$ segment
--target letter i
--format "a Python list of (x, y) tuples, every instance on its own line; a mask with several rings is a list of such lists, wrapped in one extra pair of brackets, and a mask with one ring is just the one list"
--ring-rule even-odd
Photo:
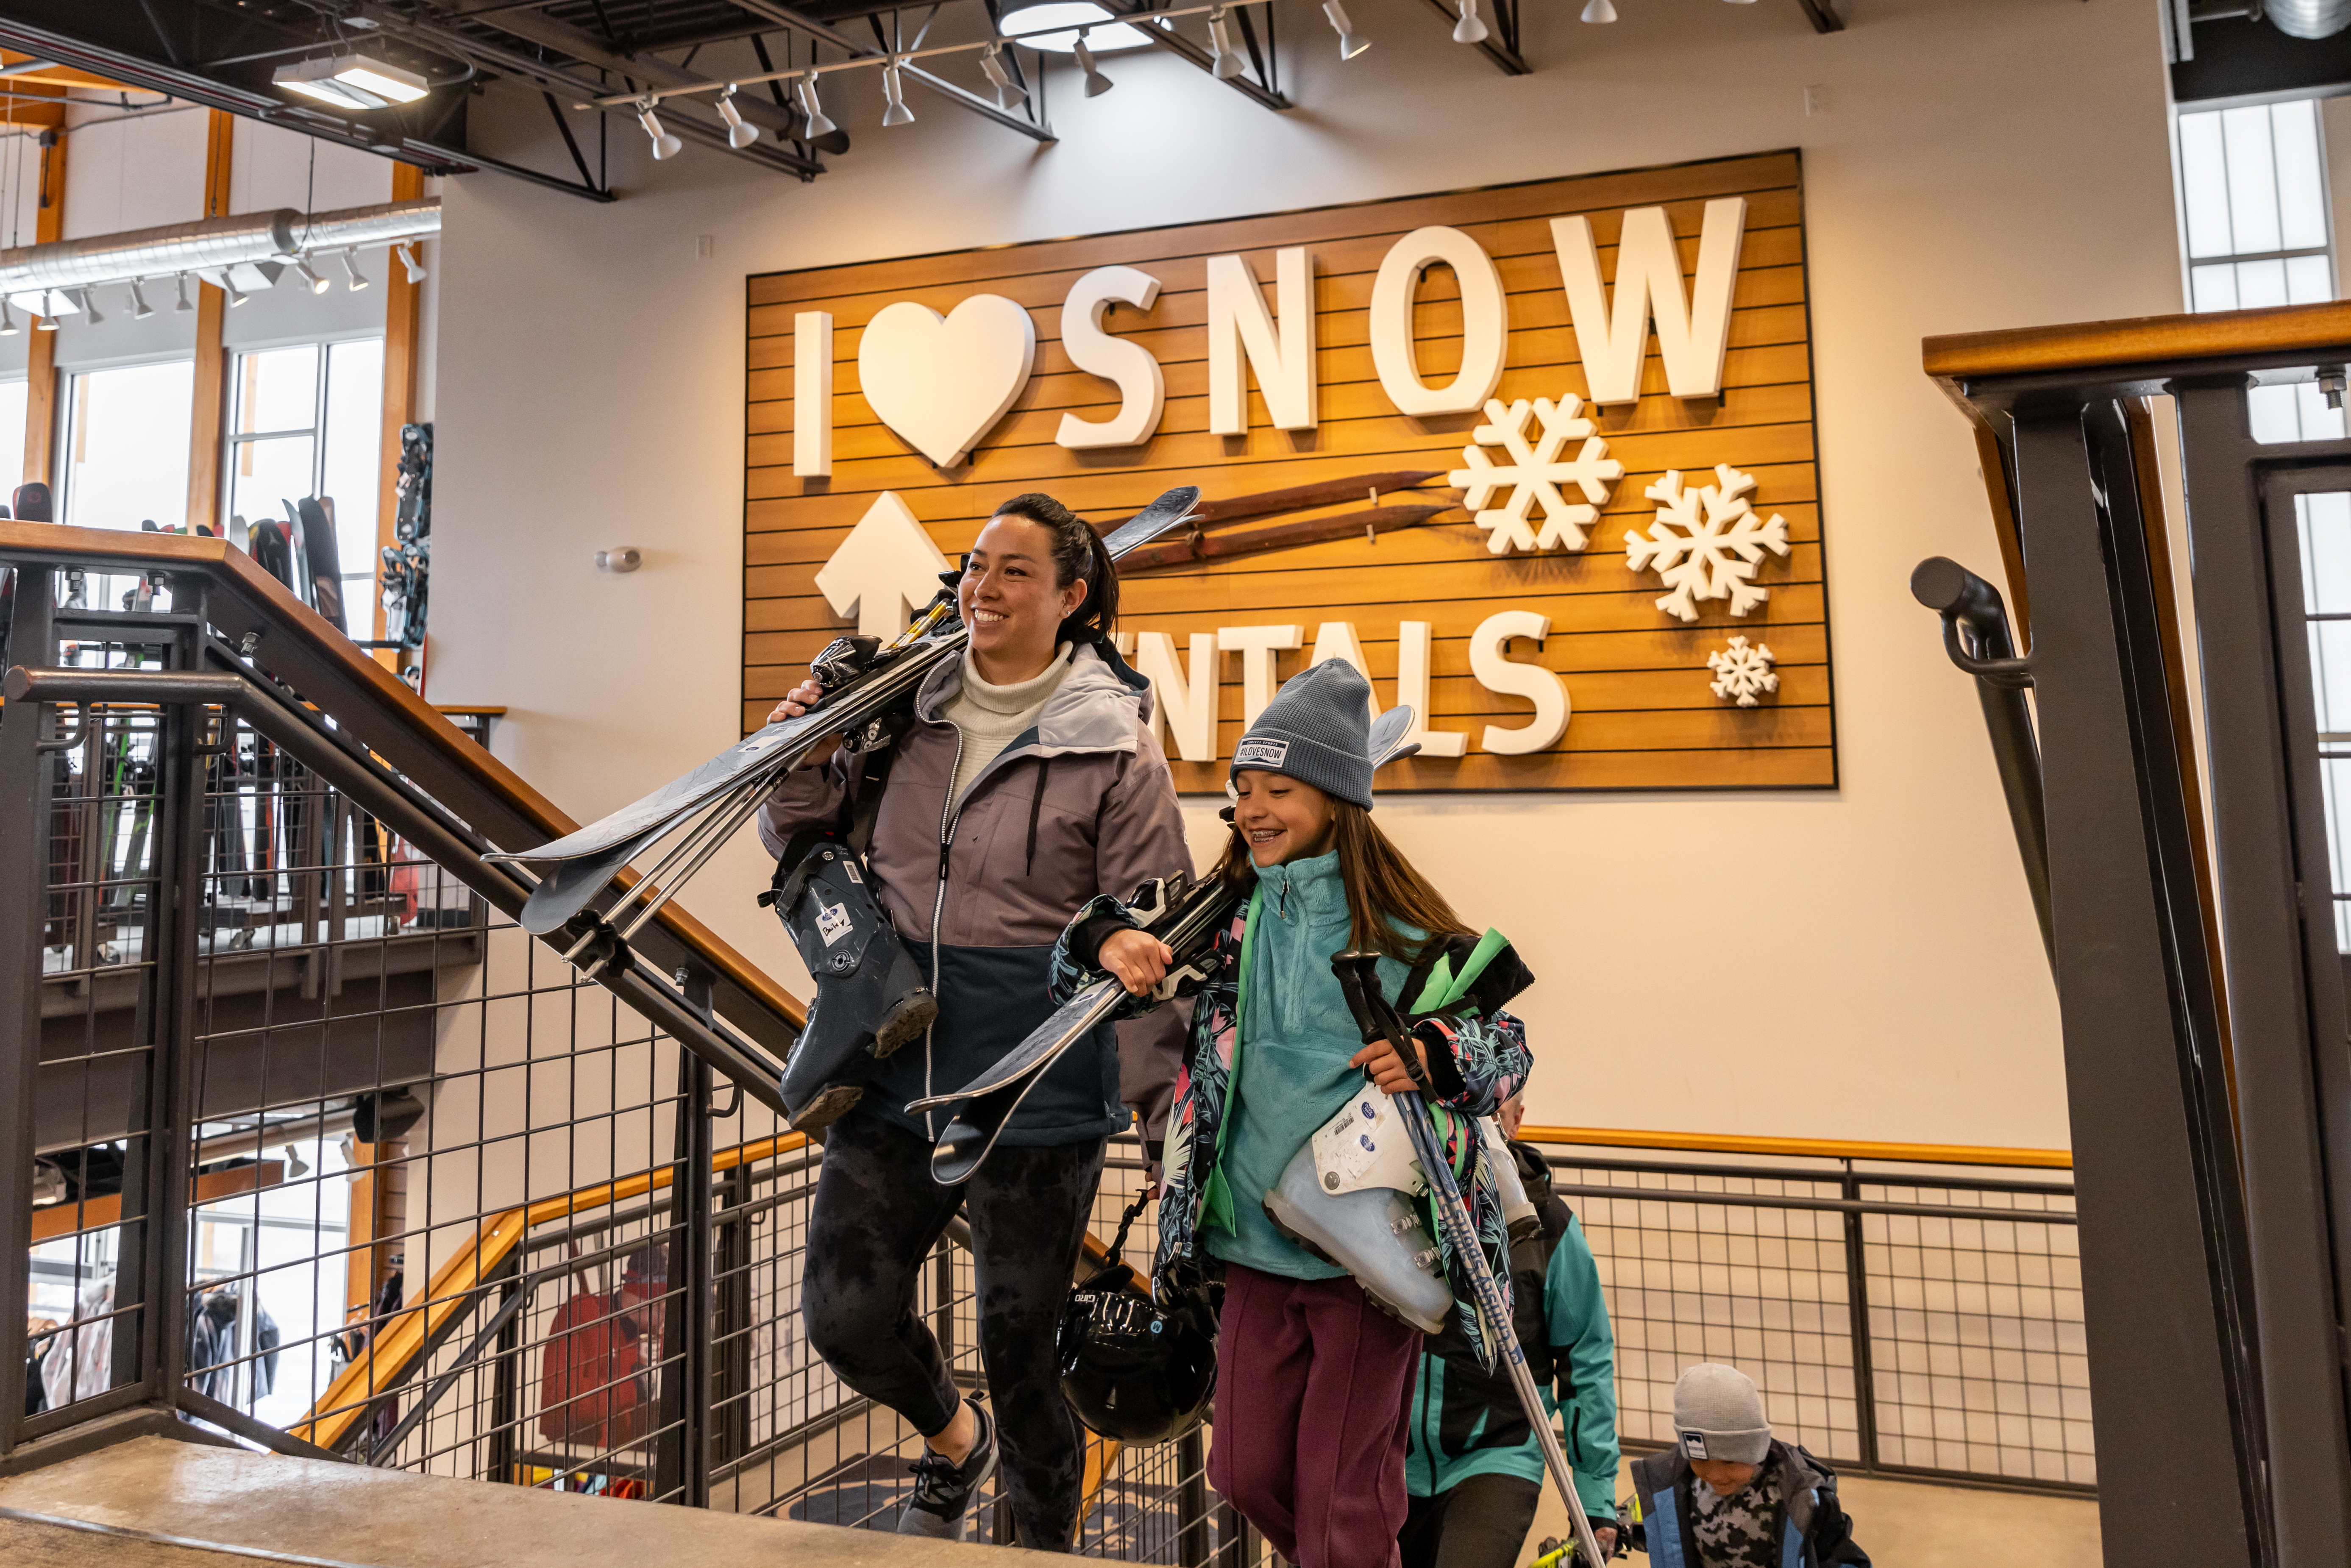
[(831, 469), (833, 381), (833, 317), (829, 311), (799, 312), (794, 316), (793, 474), (800, 477), (829, 477)]

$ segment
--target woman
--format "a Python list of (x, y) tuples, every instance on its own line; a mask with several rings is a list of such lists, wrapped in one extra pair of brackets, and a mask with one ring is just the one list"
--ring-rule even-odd
[[(980, 1171), (964, 1186), (942, 1187), (929, 1175), (930, 1149), (946, 1117), (905, 1113), (907, 1102), (969, 1082), (1049, 1017), (1050, 954), (1069, 918), (1090, 899), (1191, 868), (1168, 765), (1151, 727), (1151, 691), (1109, 643), (1118, 590), (1114, 566), (1092, 529), (1050, 497), (1030, 493), (1004, 503), (977, 537), (956, 590), (970, 640), (965, 660), (925, 679), (881, 797), (869, 852), (870, 875), (897, 930), (917, 955), (940, 1008), (935, 1025), (875, 1065), (862, 1099), (830, 1128), (807, 1239), (801, 1307), (810, 1343), (852, 1388), (903, 1415), (926, 1439), (898, 1533), (961, 1540), (969, 1500), (1001, 1457), (1021, 1545), (1066, 1552), (1076, 1528), (1083, 1460), (1079, 1427), (1058, 1390), (1052, 1343), (1110, 1135), (1129, 1121), (1124, 1098), (1162, 1117), (1181, 1049), (1181, 1020), (1125, 1027), (1132, 1066), (1122, 1095), (1119, 1031), (1105, 1025), (1091, 1047), (1074, 1046), (1032, 1089)], [(967, 1206), (977, 1270), (980, 1345), (996, 1413), (959, 1396), (932, 1335), (912, 1309), (920, 1269), (959, 1204)], [(841, 821), (867, 758), (839, 755), (789, 773), (760, 813), (762, 841), (778, 856), (801, 830)], [(770, 720), (807, 712), (821, 695), (812, 680), (793, 690)]]

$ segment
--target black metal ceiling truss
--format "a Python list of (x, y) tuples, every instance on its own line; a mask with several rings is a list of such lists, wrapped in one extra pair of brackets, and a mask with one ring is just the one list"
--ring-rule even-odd
[[(1278, 49), (1270, 5), (1266, 8), (1263, 46), (1257, 37), (1249, 5), (1237, 3), (1230, 9), (1242, 32), (1250, 66), (1240, 74), (1224, 78), (1225, 84), (1263, 107), (1279, 112), (1294, 107), (1280, 89)], [(1184, 36), (1170, 25), (1141, 26), (1136, 29), (1156, 47), (1214, 76), (1216, 57), (1212, 50)], [(1095, 0), (1102, 8), (1120, 17), (1144, 19), (1155, 9), (1173, 8), (1121, 0)]]
[(1845, 25), (1836, 8), (1835, 0), (1798, 0), (1815, 31), (1823, 34), (1844, 30)]

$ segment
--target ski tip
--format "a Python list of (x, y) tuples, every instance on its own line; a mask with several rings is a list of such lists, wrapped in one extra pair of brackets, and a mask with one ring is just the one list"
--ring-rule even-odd
[(982, 1129), (958, 1117), (941, 1134), (931, 1156), (931, 1171), (935, 1182), (942, 1186), (958, 1186), (968, 1180), (982, 1164), (994, 1140)]

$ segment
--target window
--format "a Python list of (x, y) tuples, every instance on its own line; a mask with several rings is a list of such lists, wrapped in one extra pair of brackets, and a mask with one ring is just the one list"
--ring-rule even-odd
[[(2320, 302), (2335, 298), (2325, 153), (2315, 99), (2179, 115), (2179, 153), (2191, 310), (2200, 312)], [(2327, 409), (2314, 383), (2253, 389), (2248, 395), (2254, 439), (2269, 443), (2343, 437), (2346, 429), (2343, 411)]]
[(0, 380), (0, 505), (8, 504), (15, 489), (21, 484), (29, 382), (21, 376), (9, 380)]
[(227, 511), (250, 522), (286, 517), (287, 503), (312, 496), (332, 498), (340, 571), (353, 636), (367, 636), (365, 608), (372, 602), (379, 503), (382, 340), (374, 338), (263, 350), (239, 354), (234, 378), (235, 404), (226, 462)]
[(193, 382), (193, 360), (183, 359), (74, 373), (68, 393), (61, 521), (73, 526), (137, 530), (147, 519), (168, 530), (185, 525)]

